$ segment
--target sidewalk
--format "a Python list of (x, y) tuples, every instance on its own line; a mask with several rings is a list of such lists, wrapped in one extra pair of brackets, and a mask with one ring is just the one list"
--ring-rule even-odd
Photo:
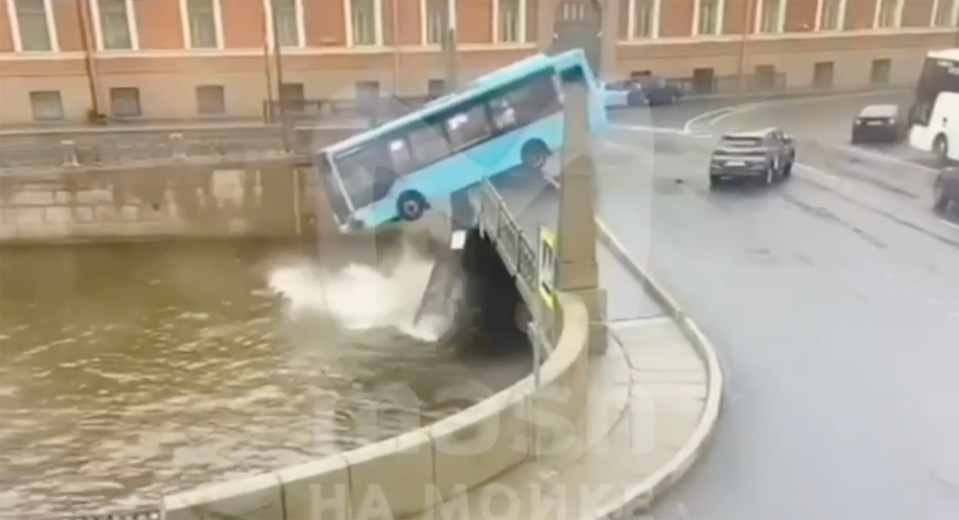
[(666, 479), (675, 477), (671, 468), (685, 466), (686, 443), (692, 438), (704, 414), (707, 390), (706, 367), (669, 317), (659, 317), (613, 328), (610, 333), (610, 347), (606, 354), (592, 360), (585, 450), (576, 450), (565, 455), (544, 457), (516, 467), (492, 481), (468, 492), (466, 497), (456, 497), (411, 518), (423, 520), (437, 518), (481, 520), (495, 514), (497, 518), (533, 519), (584, 519), (603, 518), (621, 511), (627, 516), (645, 510)]

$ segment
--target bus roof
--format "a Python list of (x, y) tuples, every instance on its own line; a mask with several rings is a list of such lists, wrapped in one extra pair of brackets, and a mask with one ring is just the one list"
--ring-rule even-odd
[(551, 56), (544, 54), (536, 54), (490, 72), (473, 80), (462, 89), (429, 102), (421, 109), (389, 121), (377, 127), (365, 131), (322, 149), (325, 152), (336, 152), (348, 148), (373, 137), (385, 134), (410, 124), (421, 121), (424, 117), (440, 112), (445, 109), (456, 105), (485, 91), (526, 75), (530, 72), (550, 66), (558, 66), (580, 62), (585, 63), (585, 53), (580, 49), (574, 49)]
[(959, 48), (954, 48), (952, 49), (947, 49), (934, 51), (930, 51), (927, 55), (927, 58), (934, 59), (940, 59), (954, 61), (959, 62)]

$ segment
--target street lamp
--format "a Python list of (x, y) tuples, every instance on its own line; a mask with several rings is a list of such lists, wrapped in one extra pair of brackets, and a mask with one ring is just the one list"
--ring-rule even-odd
[(740, 94), (745, 91), (745, 63), (747, 51), (748, 38), (750, 33), (750, 16), (753, 10), (754, 0), (747, 0), (743, 13), (742, 30), (740, 49), (738, 61), (737, 88)]

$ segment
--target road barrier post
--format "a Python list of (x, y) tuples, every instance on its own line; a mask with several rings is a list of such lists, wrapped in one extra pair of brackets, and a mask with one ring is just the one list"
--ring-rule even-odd
[(62, 165), (66, 167), (78, 167), (79, 165), (75, 144), (73, 140), (61, 140), (60, 144)]
[(173, 159), (175, 160), (182, 161), (186, 160), (186, 151), (182, 133), (173, 133), (169, 136)]

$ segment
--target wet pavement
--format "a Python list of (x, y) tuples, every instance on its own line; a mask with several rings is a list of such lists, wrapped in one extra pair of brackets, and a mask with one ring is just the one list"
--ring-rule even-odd
[[(528, 350), (519, 344), (510, 356), (457, 355), (447, 346), (415, 341), (388, 329), (351, 334), (308, 308), (293, 312), (289, 303), (276, 297), (266, 284), (270, 270), (303, 254), (297, 247), (286, 243), (242, 242), (82, 246), (59, 248), (5, 248), (0, 255), (0, 485), (0, 517), (5, 519), (43, 517), (149, 506), (161, 495), (213, 481), (237, 477), (312, 459), (412, 429), (463, 408), (524, 376), (529, 367)], [(387, 300), (394, 288), (375, 286), (345, 291), (372, 292)]]
[[(612, 137), (606, 152), (622, 156), (600, 167), (600, 214), (614, 232), (650, 265), (717, 347), (727, 379), (726, 403), (712, 446), (688, 476), (659, 502), (650, 516), (659, 519), (826, 518), (957, 518), (959, 511), (959, 380), (954, 375), (959, 358), (959, 231), (931, 211), (931, 172), (925, 158), (904, 144), (853, 148), (847, 144), (851, 119), (866, 104), (906, 101), (908, 95), (881, 95), (805, 103), (784, 103), (724, 118), (713, 131), (779, 126), (797, 136), (800, 163), (791, 179), (771, 188), (742, 186), (711, 193), (707, 179), (708, 156), (713, 139), (627, 131)], [(614, 163), (637, 165), (629, 172)]]

